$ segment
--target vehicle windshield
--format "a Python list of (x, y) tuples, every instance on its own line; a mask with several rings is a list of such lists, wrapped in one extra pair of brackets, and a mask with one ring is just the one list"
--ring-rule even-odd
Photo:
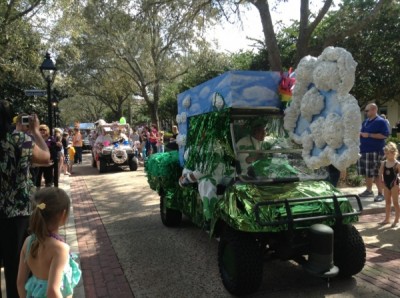
[(128, 137), (129, 131), (129, 125), (127, 124), (123, 125), (107, 124), (101, 126), (100, 129), (103, 135), (101, 135), (101, 139), (104, 145), (109, 146), (118, 143), (128, 143), (129, 139)]
[(263, 182), (276, 182), (306, 180), (313, 180), (326, 179), (328, 174), (325, 168), (314, 170), (308, 168), (305, 163), (302, 157), (302, 150), (300, 146), (292, 142), (283, 128), (283, 117), (280, 115), (256, 116), (238, 116), (236, 115), (231, 123), (231, 133), (233, 141), (235, 154), (237, 162), (236, 169), (240, 178), (245, 181), (249, 180)]

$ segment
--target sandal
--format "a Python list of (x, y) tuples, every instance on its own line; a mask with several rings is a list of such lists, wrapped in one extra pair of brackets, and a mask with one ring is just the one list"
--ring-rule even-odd
[(387, 221), (382, 221), (384, 222), (379, 222), (379, 225), (385, 225), (391, 223)]
[(397, 227), (398, 223), (399, 222), (393, 222), (391, 226), (392, 228)]

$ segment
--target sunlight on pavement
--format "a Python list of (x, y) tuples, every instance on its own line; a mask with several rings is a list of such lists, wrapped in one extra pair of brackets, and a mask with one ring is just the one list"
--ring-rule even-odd
[(143, 206), (153, 206), (161, 204), (158, 202), (160, 201), (149, 201), (144, 203), (143, 202)]
[(374, 244), (379, 243), (379, 238), (378, 240), (377, 236), (363, 236), (364, 243), (367, 244)]

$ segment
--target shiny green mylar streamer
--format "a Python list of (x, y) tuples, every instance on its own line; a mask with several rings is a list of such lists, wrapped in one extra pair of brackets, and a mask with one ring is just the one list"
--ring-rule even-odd
[[(229, 188), (216, 207), (214, 218), (221, 218), (235, 228), (242, 231), (255, 232), (275, 232), (287, 230), (287, 225), (271, 226), (261, 226), (256, 220), (254, 210), (255, 203), (271, 200), (279, 200), (310, 197), (340, 195), (342, 194), (330, 184), (324, 181), (306, 181), (304, 182), (283, 183), (259, 186), (248, 184), (236, 184)], [(294, 217), (307, 217), (334, 214), (333, 199), (320, 199), (315, 201), (294, 203), (291, 204), (291, 210)], [(287, 214), (283, 204), (263, 206), (260, 209), (260, 219), (262, 223), (270, 223), (277, 220), (286, 218)], [(338, 199), (342, 213), (352, 212), (353, 209), (349, 201), (345, 198)], [(294, 228), (304, 228), (308, 227), (313, 223), (310, 221), (299, 223), (295, 223)], [(351, 216), (343, 219), (343, 223), (350, 223), (358, 220), (357, 216)], [(327, 219), (322, 222), (329, 225), (334, 225), (334, 219)]]

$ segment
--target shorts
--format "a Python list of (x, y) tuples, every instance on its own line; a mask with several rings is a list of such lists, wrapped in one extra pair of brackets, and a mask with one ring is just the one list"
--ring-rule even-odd
[(68, 165), (69, 163), (69, 154), (67, 153), (65, 154), (64, 152), (64, 164)]
[(362, 153), (361, 156), (357, 162), (357, 166), (358, 174), (370, 178), (379, 176), (379, 170), (381, 162), (383, 159), (384, 155), (378, 152), (370, 152), (368, 153)]

